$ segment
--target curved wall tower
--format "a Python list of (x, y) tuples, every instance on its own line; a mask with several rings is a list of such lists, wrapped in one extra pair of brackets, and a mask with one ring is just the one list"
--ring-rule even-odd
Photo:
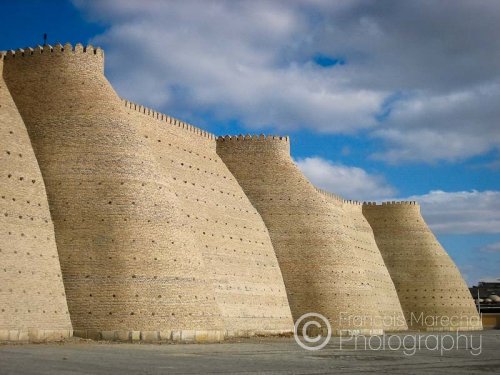
[(24, 124), (3, 79), (3, 53), (0, 54), (0, 225), (0, 341), (34, 341), (57, 340), (71, 336), (72, 330), (54, 235), (54, 229), (49, 210), (43, 179)]
[(125, 106), (132, 122), (137, 125), (141, 135), (148, 141), (159, 165), (171, 184), (180, 203), (182, 215), (189, 224), (189, 228), (202, 252), (224, 325), (229, 335), (268, 334), (293, 331), (293, 323), (282, 276), (267, 229), (260, 215), (252, 205), (236, 180), (217, 154), (215, 136), (178, 120), (126, 101)]
[(173, 118), (120, 99), (103, 75), (104, 57), (101, 49), (69, 45), (12, 51), (0, 58), (0, 132), (2, 187), (0, 221), (0, 303), (0, 340), (45, 340), (71, 336), (72, 325), (76, 336), (124, 340), (218, 341), (227, 336), (291, 332), (294, 319), (312, 311), (327, 316), (336, 333), (375, 333), (407, 329), (447, 330), (481, 328), (477, 312), (459, 272), (426, 225), (416, 204), (361, 205), (318, 190), (304, 177), (291, 158), (288, 137), (242, 136), (220, 138)]
[(123, 105), (103, 74), (103, 53), (100, 49), (56, 45), (9, 52), (5, 57), (4, 75), (9, 89), (27, 127), (46, 184), (67, 295), (68, 305), (76, 335), (112, 339), (136, 339), (153, 340), (170, 338), (190, 341), (219, 340), (223, 334), (221, 315), (209, 283), (202, 255), (188, 230), (170, 182), (161, 172), (143, 136), (137, 131)]
[(342, 220), (342, 226), (344, 232), (351, 242), (360, 261), (364, 266), (367, 277), (366, 282), (372, 286), (372, 292), (380, 317), (384, 331), (402, 331), (408, 329), (405, 319), (394, 284), (390, 276), (379, 249), (375, 241), (372, 229), (362, 213), (362, 202), (345, 200), (333, 194), (320, 190), (321, 193), (325, 195), (327, 201), (332, 207), (332, 212), (338, 212)]
[(261, 215), (268, 229), (283, 275), (293, 317), (297, 319), (306, 313), (313, 312), (319, 313), (328, 318), (335, 333), (340, 331), (382, 333), (382, 326), (377, 319), (378, 313), (371, 286), (367, 282), (367, 276), (363, 264), (356, 255), (354, 249), (342, 229), (340, 212), (334, 213), (326, 200), (304, 176), (290, 158), (290, 153), (288, 137), (245, 137), (226, 137), (217, 138), (217, 152), (233, 174), (253, 204)]
[(380, 205), (372, 203), (363, 205), (363, 213), (373, 229), (376, 241), (396, 288), (409, 328), (413, 329), (431, 331), (441, 331), (470, 330), (481, 329), (480, 319), (469, 291), (458, 269), (427, 226), (420, 213), (420, 206), (414, 202), (393, 202)]

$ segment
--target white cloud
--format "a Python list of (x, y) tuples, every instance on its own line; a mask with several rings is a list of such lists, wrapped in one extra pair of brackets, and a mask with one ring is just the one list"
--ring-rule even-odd
[(500, 242), (497, 242), (486, 245), (480, 250), (487, 253), (500, 253)]
[(406, 198), (408, 200), (415, 200), (420, 203), (422, 213), (427, 223), (435, 233), (442, 234), (493, 234), (500, 233), (500, 191), (471, 191), (447, 192), (436, 190), (424, 195), (417, 195)]
[[(420, 204), (422, 215), (435, 234), (500, 234), (500, 191), (469, 191), (447, 192), (439, 190), (435, 190), (423, 195), (414, 195), (403, 198), (395, 198), (395, 189), (387, 183), (382, 175), (370, 174), (361, 168), (347, 166), (318, 157), (308, 157), (295, 161), (304, 174), (315, 186), (340, 195), (348, 199), (356, 199), (361, 201), (382, 200), (409, 200), (416, 201)], [(500, 243), (488, 245), (484, 250), (495, 251), (500, 251)]]
[(499, 128), (500, 108), (497, 104), (500, 98), (500, 82), (484, 84), (477, 88), (471, 88), (463, 92), (455, 92), (450, 94), (438, 95), (422, 92), (414, 95), (402, 101), (397, 101), (393, 104), (391, 114), (387, 120), (384, 128), (373, 132), (373, 135), (386, 141), (390, 149), (375, 154), (374, 157), (394, 163), (410, 160), (421, 160), (429, 162), (438, 159), (456, 161), (463, 160), (475, 155), (483, 154), (496, 147), (500, 146), (500, 135)]
[(357, 128), (375, 126), (375, 117), (385, 93), (361, 88), (350, 88), (342, 71), (333, 72), (301, 58), (301, 45), (310, 29), (309, 20), (294, 6), (279, 2), (188, 1), (176, 2), (148, 1), (146, 8), (142, 2), (124, 1), (100, 1), (96, 2), (76, 2), (92, 15), (102, 17), (112, 25), (105, 33), (96, 37), (94, 43), (105, 46), (110, 78), (119, 93), (123, 96), (148, 105), (167, 109), (174, 108), (190, 120), (197, 120), (195, 116), (209, 112), (221, 120), (238, 119), (248, 127), (255, 128), (270, 126), (282, 132), (301, 127), (309, 127), (319, 131), (335, 131), (350, 132)]
[(370, 174), (358, 167), (351, 167), (340, 164), (337, 164), (319, 157), (310, 157), (302, 159), (298, 159), (297, 164), (306, 177), (316, 186), (325, 190), (341, 195), (347, 199), (368, 200), (391, 196), (395, 193), (395, 189), (388, 185), (382, 176)]
[[(239, 120), (246, 128), (271, 127), (280, 132), (301, 128), (326, 133), (347, 133), (362, 132), (384, 141), (375, 157), (394, 163), (405, 161), (461, 160), (500, 148), (499, 106), (500, 92), (500, 37), (500, 2), (456, 0), (451, 7), (448, 2), (418, 1), (351, 1), (333, 2), (329, 0), (255, 1), (204, 0), (164, 1), (101, 0), (90, 1), (74, 0), (92, 18), (103, 22), (110, 27), (93, 41), (105, 47), (108, 71), (111, 81), (122, 96), (179, 116), (196, 124), (209, 114), (221, 121)], [(317, 65), (313, 58), (319, 54), (345, 60), (346, 64), (327, 68)]]

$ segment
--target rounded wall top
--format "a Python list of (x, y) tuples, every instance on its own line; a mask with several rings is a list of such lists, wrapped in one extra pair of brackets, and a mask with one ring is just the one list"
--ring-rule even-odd
[(65, 45), (57, 44), (54, 46), (49, 45), (39, 46), (32, 48), (27, 48), (7, 51), (1, 55), (6, 67), (8, 66), (19, 67), (22, 69), (31, 69), (31, 64), (39, 64), (43, 66), (49, 66), (52, 64), (69, 64), (77, 66), (80, 69), (96, 69), (103, 72), (104, 68), (104, 52), (101, 48), (90, 45), (84, 46), (79, 43), (74, 46), (67, 42)]
[(231, 136), (227, 135), (218, 137), (216, 142), (217, 148), (220, 152), (236, 152), (266, 154), (273, 153), (285, 154), (289, 156), (290, 152), (290, 144), (288, 136), (277, 136), (260, 134), (262, 135), (245, 135)]
[(284, 142), (289, 143), (289, 137), (287, 136), (263, 135), (265, 134), (256, 135), (252, 135), (248, 134), (246, 135), (241, 135), (233, 136), (229, 135), (221, 136), (217, 137), (217, 142), (229, 142), (252, 141), (259, 141), (257, 142), (266, 141), (280, 141)]
[(379, 203), (375, 202), (363, 202), (363, 206), (369, 208), (391, 208), (409, 206), (419, 206), (418, 202), (414, 201), (386, 201), (388, 202), (383, 202)]
[(14, 50), (5, 51), (0, 53), (5, 60), (15, 59), (21, 57), (26, 57), (43, 55), (52, 54), (81, 54), (94, 55), (103, 58), (104, 56), (104, 51), (99, 47), (93, 47), (92, 45), (88, 45), (84, 47), (82, 44), (78, 43), (74, 46), (67, 42), (64, 46), (59, 43), (54, 46), (48, 45), (41, 46), (39, 45), (34, 48), (28, 47), (23, 49), (19, 48), (14, 51)]

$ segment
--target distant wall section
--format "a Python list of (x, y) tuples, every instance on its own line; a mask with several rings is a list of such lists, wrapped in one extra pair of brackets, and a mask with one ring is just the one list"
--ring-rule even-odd
[(389, 202), (379, 205), (372, 203), (363, 205), (363, 213), (373, 229), (376, 241), (396, 288), (409, 328), (428, 331), (448, 331), (481, 329), (480, 320), (469, 291), (457, 267), (436, 239), (428, 227), (420, 213), (420, 206), (414, 202)]
[(379, 249), (376, 244), (372, 229), (362, 214), (362, 202), (347, 200), (333, 194), (318, 189), (325, 197), (333, 212), (337, 212), (344, 232), (365, 270), (367, 277), (365, 281), (371, 286), (372, 292), (379, 314), (379, 318), (383, 324), (384, 331), (403, 331), (407, 329), (407, 325), (405, 319), (394, 284), (390, 276)]
[[(366, 272), (344, 232), (341, 221), (340, 212), (333, 212), (326, 200), (304, 176), (290, 158), (290, 146), (288, 137), (242, 136), (233, 137), (218, 137), (217, 144), (217, 152), (228, 167), (264, 220), (269, 232), (283, 275), (293, 317), (297, 319), (306, 313), (313, 312), (320, 313), (329, 319), (333, 329), (337, 335), (340, 331), (378, 333), (382, 333), (382, 326), (376, 324), (376, 320), (370, 318), (378, 313)], [(349, 317), (368, 317), (358, 326)]]

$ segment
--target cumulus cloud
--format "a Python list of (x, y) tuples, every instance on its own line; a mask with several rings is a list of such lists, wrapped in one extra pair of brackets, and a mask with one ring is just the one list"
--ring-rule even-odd
[(500, 233), (500, 191), (471, 191), (449, 192), (437, 190), (424, 195), (417, 195), (406, 198), (408, 200), (415, 200), (420, 203), (422, 213), (426, 221), (434, 232), (440, 234), (496, 234)]
[(341, 71), (333, 74), (309, 60), (297, 59), (305, 36), (310, 30), (309, 19), (298, 12), (297, 6), (281, 2), (187, 1), (177, 2), (155, 1), (95, 1), (97, 2), (75, 2), (92, 15), (110, 23), (109, 30), (93, 39), (95, 43), (105, 46), (110, 78), (121, 95), (146, 104), (167, 109), (172, 108), (188, 117), (209, 113), (221, 120), (237, 119), (248, 127), (257, 128), (269, 125), (280, 131), (309, 126), (319, 131), (349, 131), (353, 128), (374, 126), (374, 117), (383, 98), (383, 93), (359, 88), (350, 88)]
[(342, 165), (319, 157), (307, 157), (296, 161), (298, 166), (307, 178), (316, 186), (325, 190), (341, 195), (347, 199), (368, 200), (391, 196), (395, 193), (395, 189), (386, 182), (382, 176), (370, 174), (361, 168)]
[[(247, 128), (271, 127), (280, 132), (302, 128), (325, 133), (364, 133), (382, 141), (383, 148), (373, 156), (392, 163), (407, 161), (461, 160), (500, 148), (499, 106), (500, 92), (500, 37), (500, 2), (491, 0), (423, 1), (352, 1), (333, 2), (328, 0), (254, 1), (205, 0), (163, 1), (102, 0), (98, 1), (74, 1), (89, 16), (110, 26), (94, 42), (106, 47), (108, 74), (120, 95), (197, 122), (208, 114), (223, 122), (237, 119)], [(317, 64), (321, 61), (343, 61), (339, 64)]]
[(374, 136), (386, 141), (390, 148), (374, 155), (375, 157), (394, 163), (409, 160), (421, 160), (430, 162), (441, 159), (455, 161), (463, 160), (475, 155), (483, 154), (500, 144), (500, 134), (499, 130), (500, 108), (497, 104), (500, 98), (500, 82), (482, 85), (476, 88), (471, 88), (465, 91), (441, 94), (423, 93), (416, 94), (410, 99), (394, 103), (384, 127), (373, 132)]

